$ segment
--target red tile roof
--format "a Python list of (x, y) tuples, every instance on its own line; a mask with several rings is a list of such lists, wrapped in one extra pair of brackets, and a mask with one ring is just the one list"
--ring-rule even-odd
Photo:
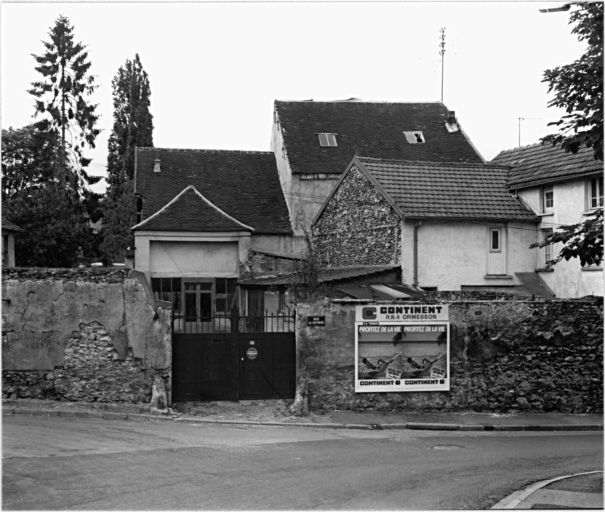
[[(145, 220), (162, 208), (191, 184), (210, 202), (228, 215), (254, 229), (255, 234), (291, 234), (291, 229), (288, 211), (279, 181), (274, 154), (269, 152), (150, 148), (136, 148), (136, 163), (135, 192), (143, 197), (142, 219)], [(171, 215), (170, 223), (180, 225), (183, 229), (201, 225), (191, 217), (191, 211), (175, 211)], [(189, 207), (200, 208), (202, 204), (188, 195), (184, 200)], [(161, 173), (154, 172), (154, 161), (160, 159)], [(204, 226), (204, 230), (211, 231), (210, 226)]]
[[(435, 161), (452, 161), (482, 163), (482, 158), (461, 130), (449, 132), (445, 125), (449, 110), (441, 103), (402, 103), (343, 101), (327, 102), (305, 101), (275, 101), (274, 110), (282, 128), (286, 152), (293, 174), (335, 173), (342, 174), (355, 154), (360, 154), (383, 158)], [(337, 147), (320, 147), (317, 133), (335, 133), (337, 142)], [(412, 145), (406, 141), (403, 131), (422, 131), (426, 142)]]
[(525, 188), (582, 177), (592, 174), (603, 172), (603, 162), (594, 159), (592, 148), (581, 148), (577, 154), (567, 153), (558, 146), (535, 144), (500, 152), (490, 163), (512, 167), (509, 180), (509, 187), (515, 189)]
[(508, 172), (506, 167), (484, 164), (460, 163), (418, 162), (357, 157), (354, 162), (376, 179), (388, 197), (405, 218), (466, 219), (538, 221), (533, 212), (526, 208), (505, 189)]
[(136, 230), (179, 231), (225, 232), (242, 231), (254, 231), (251, 227), (240, 222), (227, 214), (207, 199), (193, 186), (189, 185), (170, 202), (145, 220), (132, 228)]

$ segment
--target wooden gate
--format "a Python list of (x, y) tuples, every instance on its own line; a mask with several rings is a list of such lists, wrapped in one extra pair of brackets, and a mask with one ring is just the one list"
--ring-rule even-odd
[(172, 391), (174, 402), (192, 401), (285, 398), (294, 398), (295, 378), (295, 339), (294, 334), (295, 316), (287, 314), (239, 317), (235, 311), (231, 316), (219, 315), (192, 322), (178, 314), (173, 314), (172, 322), (173, 342)]

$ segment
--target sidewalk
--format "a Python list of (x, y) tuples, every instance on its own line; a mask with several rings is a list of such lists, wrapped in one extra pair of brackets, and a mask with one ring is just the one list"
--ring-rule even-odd
[(552, 479), (535, 483), (523, 490), (518, 491), (505, 498), (491, 508), (496, 510), (525, 509), (603, 509), (603, 471), (593, 471), (574, 475), (567, 475)]
[(503, 414), (468, 412), (430, 412), (422, 413), (402, 412), (344, 411), (312, 412), (305, 416), (292, 416), (287, 409), (291, 401), (285, 400), (263, 400), (232, 402), (195, 402), (179, 404), (165, 412), (152, 411), (148, 404), (113, 404), (72, 402), (26, 399), (6, 400), (2, 403), (3, 414), (25, 414), (94, 417), (113, 419), (162, 420), (204, 423), (224, 423), (298, 426), (332, 428), (448, 430), (487, 431), (520, 431), (524, 430), (543, 431), (563, 430), (570, 431), (586, 430), (603, 431), (603, 414), (525, 413)]

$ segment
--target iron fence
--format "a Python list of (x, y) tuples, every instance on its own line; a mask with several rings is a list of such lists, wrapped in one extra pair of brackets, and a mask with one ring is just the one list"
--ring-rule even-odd
[(172, 331), (175, 333), (224, 333), (239, 332), (243, 333), (260, 332), (295, 332), (295, 312), (267, 312), (263, 315), (246, 315), (240, 316), (236, 310), (229, 315), (222, 314), (217, 314), (205, 317), (190, 318), (186, 317), (181, 313), (173, 310), (172, 315)]

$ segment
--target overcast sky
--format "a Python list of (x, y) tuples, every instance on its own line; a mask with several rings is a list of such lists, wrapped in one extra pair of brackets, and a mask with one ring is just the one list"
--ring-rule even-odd
[(112, 123), (112, 79), (120, 65), (138, 53), (150, 79), (155, 147), (256, 150), (269, 150), (273, 100), (333, 100), (353, 97), (372, 101), (439, 101), (442, 68), (439, 53), (439, 29), (446, 26), (445, 81), (444, 103), (455, 112), (464, 130), (487, 161), (500, 151), (519, 145), (519, 117), (527, 118), (521, 122), (521, 145), (533, 143), (551, 130), (546, 125), (562, 113), (548, 107), (547, 85), (541, 82), (543, 70), (576, 60), (584, 48), (570, 32), (568, 12), (541, 14), (539, 8), (558, 6), (562, 3), (524, 2), (400, 2), (245, 2), (165, 3), (2, 3), (2, 99), (1, 126), (17, 128), (32, 122), (33, 97), (27, 93), (30, 83), (38, 78), (31, 53), (42, 53), (42, 40), (48, 40), (48, 30), (60, 14), (68, 17), (74, 26), (76, 39), (87, 45), (98, 87), (92, 100), (99, 105), (101, 135), (88, 155), (94, 159), (89, 170), (97, 176), (105, 173), (107, 142)]

